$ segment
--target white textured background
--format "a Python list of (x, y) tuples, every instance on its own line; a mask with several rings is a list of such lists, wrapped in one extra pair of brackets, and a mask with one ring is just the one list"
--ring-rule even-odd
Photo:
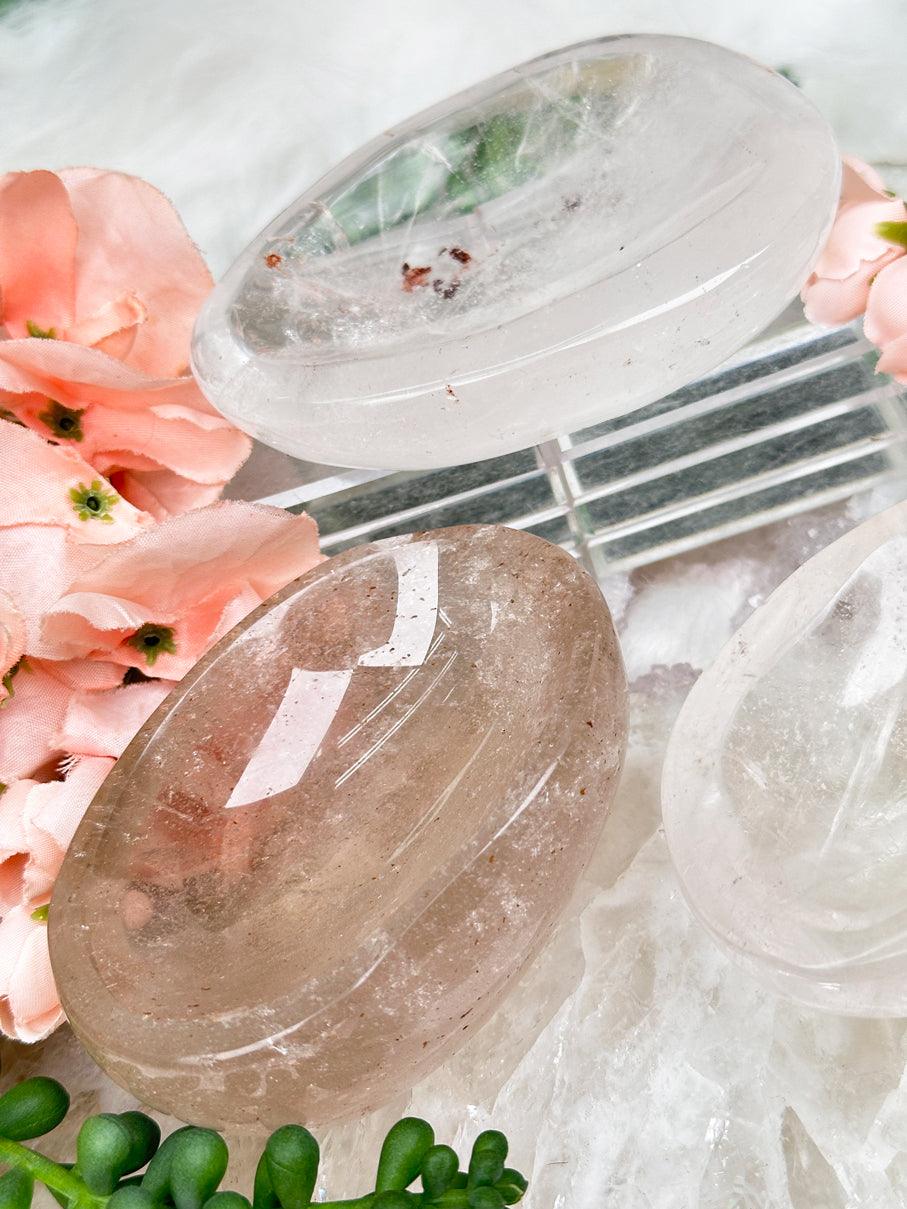
[(16, 0), (0, 27), (0, 170), (92, 163), (148, 177), (173, 199), (217, 275), (265, 222), (340, 157), (392, 123), (496, 71), (574, 40), (629, 31), (651, 31), (709, 38), (791, 71), (835, 126), (844, 149), (875, 161), (907, 164), (907, 2), (898, 0)]

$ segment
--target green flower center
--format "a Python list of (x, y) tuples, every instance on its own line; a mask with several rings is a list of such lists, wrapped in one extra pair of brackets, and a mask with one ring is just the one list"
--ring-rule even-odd
[(42, 328), (38, 324), (31, 320), (26, 320), (26, 328), (29, 336), (42, 339), (56, 339), (56, 332), (54, 327), (50, 327), (46, 329)]
[(114, 518), (110, 511), (119, 500), (118, 495), (111, 490), (106, 489), (104, 484), (99, 478), (89, 484), (79, 483), (77, 487), (70, 489), (69, 495), (79, 519), (84, 521), (96, 519), (106, 523), (112, 523)]
[(876, 233), (881, 239), (901, 247), (907, 248), (907, 221), (889, 221), (877, 223), (875, 227)]
[(49, 406), (47, 410), (39, 414), (38, 418), (58, 437), (79, 442), (83, 440), (84, 434), (81, 424), (81, 418), (86, 409), (78, 409), (68, 408), (56, 401), (48, 399)]
[(150, 623), (146, 623), (126, 640), (127, 644), (143, 654), (147, 665), (153, 666), (160, 654), (165, 652), (175, 654), (177, 649), (174, 639), (174, 632), (171, 627)]

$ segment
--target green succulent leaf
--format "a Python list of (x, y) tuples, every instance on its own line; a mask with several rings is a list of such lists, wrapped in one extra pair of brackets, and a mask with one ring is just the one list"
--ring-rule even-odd
[(381, 1192), (374, 1196), (372, 1203), (372, 1209), (411, 1209), (419, 1203), (419, 1199), (401, 1190), (392, 1189)]
[(228, 1150), (223, 1138), (211, 1129), (190, 1128), (179, 1137), (175, 1145), (170, 1170), (170, 1195), (177, 1209), (200, 1209), (216, 1190), (226, 1171), (228, 1160)]
[(12, 1169), (0, 1178), (0, 1209), (31, 1209), (34, 1182), (30, 1174), (22, 1170)]
[(253, 1209), (279, 1209), (279, 1202), (272, 1185), (268, 1171), (267, 1152), (265, 1151), (260, 1157), (255, 1173), (253, 1189)]
[(503, 1209), (506, 1203), (498, 1189), (490, 1186), (479, 1186), (469, 1190), (467, 1196), (467, 1203), (470, 1209)]
[[(76, 1164), (55, 1162), (21, 1142), (51, 1130), (64, 1118), (70, 1099), (59, 1083), (42, 1077), (27, 1080), (0, 1097), (0, 1166), (10, 1169), (0, 1179), (0, 1209), (31, 1209), (34, 1182), (40, 1181), (64, 1209), (312, 1209), (320, 1156), (317, 1140), (303, 1126), (291, 1124), (274, 1131), (265, 1145), (256, 1170), (252, 1201), (235, 1191), (217, 1191), (228, 1167), (228, 1147), (215, 1130), (185, 1126), (161, 1141), (159, 1127), (149, 1115), (137, 1111), (95, 1114), (84, 1121), (76, 1141)], [(448, 1146), (436, 1145), (430, 1124), (418, 1118), (404, 1118), (389, 1130), (381, 1150), (374, 1191), (349, 1201), (318, 1201), (318, 1209), (498, 1209), (520, 1202), (528, 1183), (518, 1171), (503, 1168), (508, 1146), (504, 1134), (492, 1130), (481, 1133), (474, 1143), (468, 1173), (460, 1170), (458, 1155)], [(405, 1190), (421, 1175), (422, 1192)]]
[(150, 1162), (142, 1180), (142, 1187), (147, 1190), (155, 1202), (162, 1202), (170, 1196), (170, 1175), (172, 1162), (175, 1151), (181, 1137), (193, 1128), (189, 1126), (184, 1126), (171, 1133), (160, 1145)]
[(131, 1184), (119, 1188), (112, 1195), (107, 1203), (107, 1209), (157, 1209), (157, 1203), (146, 1189), (139, 1185)]
[(318, 1143), (309, 1131), (298, 1125), (286, 1125), (275, 1131), (268, 1139), (264, 1153), (270, 1185), (283, 1209), (305, 1209), (310, 1205), (317, 1178), (320, 1153)]
[(528, 1181), (520, 1172), (510, 1168), (505, 1168), (504, 1172), (495, 1185), (506, 1205), (512, 1205), (518, 1203), (525, 1194), (528, 1187)]
[(416, 1179), (420, 1173), (425, 1155), (434, 1145), (434, 1131), (428, 1123), (418, 1118), (404, 1118), (395, 1124), (388, 1133), (384, 1141), (379, 1160), (376, 1179), (376, 1192), (403, 1190)]
[(16, 1141), (30, 1140), (48, 1133), (62, 1121), (68, 1111), (70, 1100), (68, 1093), (57, 1081), (44, 1077), (34, 1077), (17, 1085), (0, 1097), (0, 1136)]
[(495, 1185), (502, 1176), (508, 1151), (507, 1139), (500, 1131), (488, 1130), (479, 1134), (474, 1143), (468, 1171), (468, 1188)]
[(444, 1145), (436, 1145), (428, 1149), (423, 1157), (421, 1169), (422, 1188), (430, 1201), (436, 1199), (453, 1186), (458, 1173), (459, 1161), (457, 1154), (451, 1147)]
[(147, 1163), (157, 1151), (160, 1144), (161, 1134), (160, 1126), (149, 1115), (136, 1111), (130, 1111), (119, 1114), (119, 1120), (127, 1127), (131, 1140), (131, 1148), (124, 1174), (136, 1171)]
[(77, 1160), (76, 1167), (89, 1190), (96, 1195), (105, 1196), (112, 1194), (121, 1178), (130, 1171), (129, 1161), (133, 1146), (132, 1136), (128, 1126), (117, 1115), (105, 1113), (87, 1118), (80, 1129), (76, 1145)]

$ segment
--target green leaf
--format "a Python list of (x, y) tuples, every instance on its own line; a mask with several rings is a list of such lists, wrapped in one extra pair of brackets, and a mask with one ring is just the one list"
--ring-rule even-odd
[(493, 1185), (497, 1183), (503, 1173), (508, 1150), (507, 1138), (500, 1132), (495, 1130), (488, 1130), (479, 1134), (474, 1143), (469, 1165), (467, 1188)]
[(159, 1125), (150, 1117), (143, 1113), (135, 1111), (129, 1111), (119, 1114), (119, 1119), (128, 1129), (131, 1139), (131, 1147), (126, 1166), (122, 1174), (128, 1174), (137, 1170), (145, 1165), (157, 1151), (160, 1144), (161, 1132)]
[(0, 1136), (16, 1141), (24, 1141), (44, 1135), (56, 1127), (64, 1118), (68, 1110), (70, 1101), (68, 1093), (56, 1080), (39, 1076), (24, 1081), (11, 1089), (0, 1098)]
[(528, 1181), (521, 1173), (513, 1169), (506, 1168), (495, 1186), (501, 1194), (506, 1205), (512, 1205), (520, 1202), (528, 1187)]
[(226, 1171), (228, 1160), (227, 1146), (221, 1136), (211, 1129), (191, 1128), (179, 1137), (175, 1145), (170, 1170), (170, 1194), (177, 1209), (201, 1209), (204, 1204), (215, 1192)]
[(247, 1198), (238, 1193), (231, 1191), (222, 1191), (215, 1194), (205, 1202), (203, 1209), (251, 1209), (250, 1203)]
[(115, 1114), (103, 1113), (87, 1118), (79, 1132), (76, 1145), (77, 1160), (76, 1169), (90, 1191), (97, 1195), (108, 1196), (113, 1193), (121, 1177), (128, 1172), (129, 1157), (132, 1151), (132, 1136), (127, 1125)]
[(253, 1189), (253, 1209), (279, 1209), (279, 1201), (273, 1189), (268, 1171), (268, 1167), (266, 1153), (262, 1153), (256, 1168)]
[(423, 1158), (421, 1168), (422, 1186), (430, 1200), (436, 1199), (453, 1186), (454, 1180), (458, 1173), (459, 1163), (457, 1154), (450, 1146), (436, 1145), (427, 1150)]
[(278, 1129), (269, 1137), (263, 1154), (271, 1187), (283, 1209), (305, 1209), (310, 1205), (317, 1178), (320, 1153), (317, 1141), (309, 1131), (298, 1125), (287, 1125)]
[(116, 1190), (112, 1195), (107, 1203), (107, 1209), (156, 1209), (156, 1203), (146, 1188), (136, 1185), (127, 1185)]
[(405, 1189), (420, 1174), (423, 1157), (434, 1144), (434, 1132), (428, 1123), (418, 1118), (404, 1118), (394, 1125), (385, 1138), (380, 1155), (376, 1179), (376, 1192)]
[(488, 1186), (470, 1188), (467, 1197), (468, 1209), (504, 1209), (505, 1202), (500, 1192), (496, 1188)]
[(164, 1201), (170, 1194), (170, 1175), (172, 1162), (175, 1151), (181, 1137), (192, 1130), (192, 1126), (183, 1126), (172, 1133), (161, 1144), (150, 1162), (142, 1180), (142, 1187), (147, 1190), (155, 1202)]
[(19, 1169), (12, 1169), (0, 1178), (0, 1209), (31, 1209), (34, 1186), (33, 1179), (29, 1174)]
[(376, 1195), (372, 1202), (372, 1209), (411, 1209), (419, 1203), (418, 1199), (402, 1190), (387, 1190)]

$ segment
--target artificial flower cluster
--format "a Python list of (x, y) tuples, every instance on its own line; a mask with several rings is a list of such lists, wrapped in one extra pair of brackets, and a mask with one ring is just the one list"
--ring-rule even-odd
[(866, 337), (882, 351), (876, 369), (907, 383), (907, 203), (888, 192), (874, 169), (854, 158), (845, 158), (840, 205), (830, 236), (802, 293), (807, 317), (813, 322), (829, 326), (846, 323), (865, 313), (864, 330)]
[(26, 1042), (43, 1038), (64, 1019), (47, 954), (46, 921), (53, 884), (78, 823), (96, 791), (136, 730), (204, 651), (260, 602), (319, 561), (316, 527), (309, 518), (240, 502), (213, 502), (249, 452), (249, 439), (211, 409), (186, 369), (193, 318), (212, 283), (207, 268), (168, 201), (147, 183), (122, 174), (81, 168), (57, 174), (41, 171), (0, 176), (0, 454), (0, 979), (0, 1029)]

